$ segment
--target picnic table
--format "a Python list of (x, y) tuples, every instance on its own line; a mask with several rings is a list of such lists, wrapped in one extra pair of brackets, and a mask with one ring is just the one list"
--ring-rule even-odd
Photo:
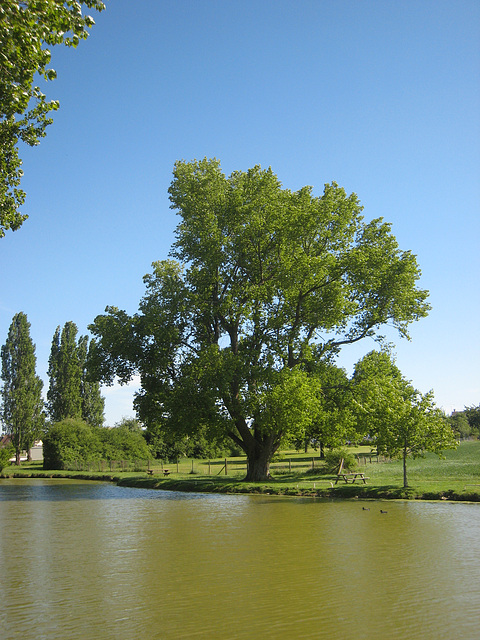
[[(170, 474), (170, 470), (168, 469), (163, 469), (162, 472), (164, 476), (168, 476)], [(154, 474), (154, 470), (152, 469), (147, 469), (147, 474), (152, 475)]]
[(335, 482), (336, 485), (339, 480), (343, 479), (345, 483), (355, 483), (357, 478), (365, 484), (368, 477), (364, 473), (360, 472), (342, 473), (337, 474)]

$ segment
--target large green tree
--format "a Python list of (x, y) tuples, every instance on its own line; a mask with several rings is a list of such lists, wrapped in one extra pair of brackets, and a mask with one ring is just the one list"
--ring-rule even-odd
[(321, 381), (315, 374), (315, 362), (334, 357), (342, 347), (371, 337), (381, 340), (380, 329), (388, 323), (406, 337), (409, 323), (428, 314), (427, 292), (416, 287), (420, 272), (414, 255), (400, 250), (388, 224), (381, 219), (365, 222), (357, 195), (347, 193), (335, 183), (325, 185), (322, 196), (314, 196), (310, 186), (295, 192), (283, 188), (275, 174), (258, 166), (245, 172), (237, 171), (226, 177), (215, 159), (175, 164), (173, 181), (169, 189), (171, 206), (181, 215), (170, 260), (153, 263), (153, 273), (145, 276), (146, 292), (134, 317), (112, 306), (89, 327), (97, 339), (90, 363), (93, 374), (110, 384), (116, 375), (125, 382), (136, 372), (140, 373), (142, 388), (135, 401), (141, 421), (181, 434), (200, 427), (229, 436), (248, 456), (248, 480), (262, 480), (268, 476), (270, 459), (282, 443), (302, 439), (320, 410)]
[(2, 369), (1, 417), (4, 429), (11, 437), (12, 443), (15, 449), (16, 463), (20, 465), (20, 457), (22, 449), (28, 451), (41, 433), (44, 423), (45, 415), (43, 409), (42, 388), (44, 383), (36, 374), (36, 364), (35, 347), (30, 336), (30, 325), (25, 314), (21, 312), (15, 315), (10, 326), (6, 343), (1, 347)]
[(389, 354), (385, 352), (372, 351), (356, 364), (353, 380), (353, 391), (359, 430), (370, 437), (375, 443), (379, 452), (385, 453), (393, 458), (401, 458), (403, 462), (403, 486), (408, 487), (407, 468), (407, 457), (423, 457), (426, 451), (440, 455), (444, 450), (457, 447), (453, 431), (442, 411), (435, 406), (432, 392), (422, 394), (405, 379)]
[(49, 67), (52, 46), (60, 44), (76, 47), (81, 39), (87, 38), (89, 29), (95, 23), (91, 16), (82, 14), (82, 6), (102, 12), (106, 5), (98, 0), (68, 1), (56, 0), (3, 0), (0, 4), (0, 239), (7, 229), (15, 230), (19, 228), (27, 216), (19, 211), (25, 200), (25, 194), (19, 187), (23, 173), (17, 145), (22, 142), (32, 146), (38, 145), (52, 119), (48, 115), (59, 107), (59, 103), (54, 100), (47, 101), (46, 96), (35, 83), (36, 77), (51, 80), (56, 77), (55, 71)]
[(86, 374), (86, 361), (88, 349), (88, 337), (82, 336), (77, 340), (78, 329), (74, 322), (68, 321), (61, 330), (57, 327), (52, 342), (48, 371), (49, 381), (49, 388), (47, 394), (47, 407), (51, 422), (56, 422), (69, 418), (80, 418), (94, 426), (102, 426), (103, 420), (104, 399), (101, 397), (99, 384), (88, 380)]

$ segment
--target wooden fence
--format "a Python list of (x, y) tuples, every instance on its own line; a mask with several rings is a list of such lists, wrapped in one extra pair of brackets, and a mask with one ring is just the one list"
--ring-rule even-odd
[[(73, 462), (65, 465), (65, 469), (78, 471), (101, 472), (148, 472), (161, 475), (166, 469), (169, 474), (175, 473), (185, 475), (189, 474), (241, 476), (246, 474), (248, 464), (246, 457), (205, 460), (183, 458), (175, 462), (170, 462), (159, 460), (140, 460), (128, 461), (98, 460), (87, 462)], [(270, 466), (271, 474), (278, 474), (303, 473), (323, 466), (323, 460), (318, 456), (307, 456), (285, 457), (274, 459)], [(355, 455), (359, 464), (364, 466), (374, 463), (385, 462), (386, 458), (373, 453), (360, 453)]]

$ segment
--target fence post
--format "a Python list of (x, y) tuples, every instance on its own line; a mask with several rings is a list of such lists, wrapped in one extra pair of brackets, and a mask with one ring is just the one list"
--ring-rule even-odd
[(193, 475), (194, 469), (194, 461), (192, 458), (191, 471)]
[(177, 457), (177, 461), (176, 465), (177, 469), (177, 475), (179, 472), (179, 462)]
[(209, 459), (208, 464), (208, 475), (211, 475), (211, 463)]
[(314, 460), (314, 457), (312, 457), (312, 471), (315, 467)]
[(291, 459), (289, 459), (289, 472), (291, 472)]
[(227, 459), (226, 457), (225, 459), (225, 475), (227, 475), (228, 474)]

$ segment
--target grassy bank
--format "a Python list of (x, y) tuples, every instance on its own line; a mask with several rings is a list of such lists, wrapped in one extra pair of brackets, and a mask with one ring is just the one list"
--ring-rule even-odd
[[(245, 474), (245, 461), (238, 458), (225, 460), (204, 461), (184, 460), (180, 463), (168, 465), (169, 475), (165, 478), (163, 471), (167, 465), (150, 465), (151, 475), (143, 472), (63, 471), (44, 471), (40, 463), (25, 464), (19, 468), (10, 466), (4, 469), (0, 477), (40, 477), (71, 478), (112, 481), (124, 486), (195, 492), (252, 493), (274, 495), (299, 495), (330, 498), (459, 500), (480, 502), (480, 441), (467, 441), (460, 444), (456, 451), (447, 451), (443, 460), (432, 454), (408, 462), (409, 487), (404, 490), (402, 465), (400, 461), (385, 461), (374, 458), (370, 461), (363, 458), (359, 469), (368, 477), (367, 484), (335, 484), (335, 476), (326, 474), (317, 452), (309, 455), (291, 451), (284, 452), (272, 465), (272, 480), (264, 483), (247, 483), (241, 480)], [(357, 448), (356, 453), (369, 453)]]

